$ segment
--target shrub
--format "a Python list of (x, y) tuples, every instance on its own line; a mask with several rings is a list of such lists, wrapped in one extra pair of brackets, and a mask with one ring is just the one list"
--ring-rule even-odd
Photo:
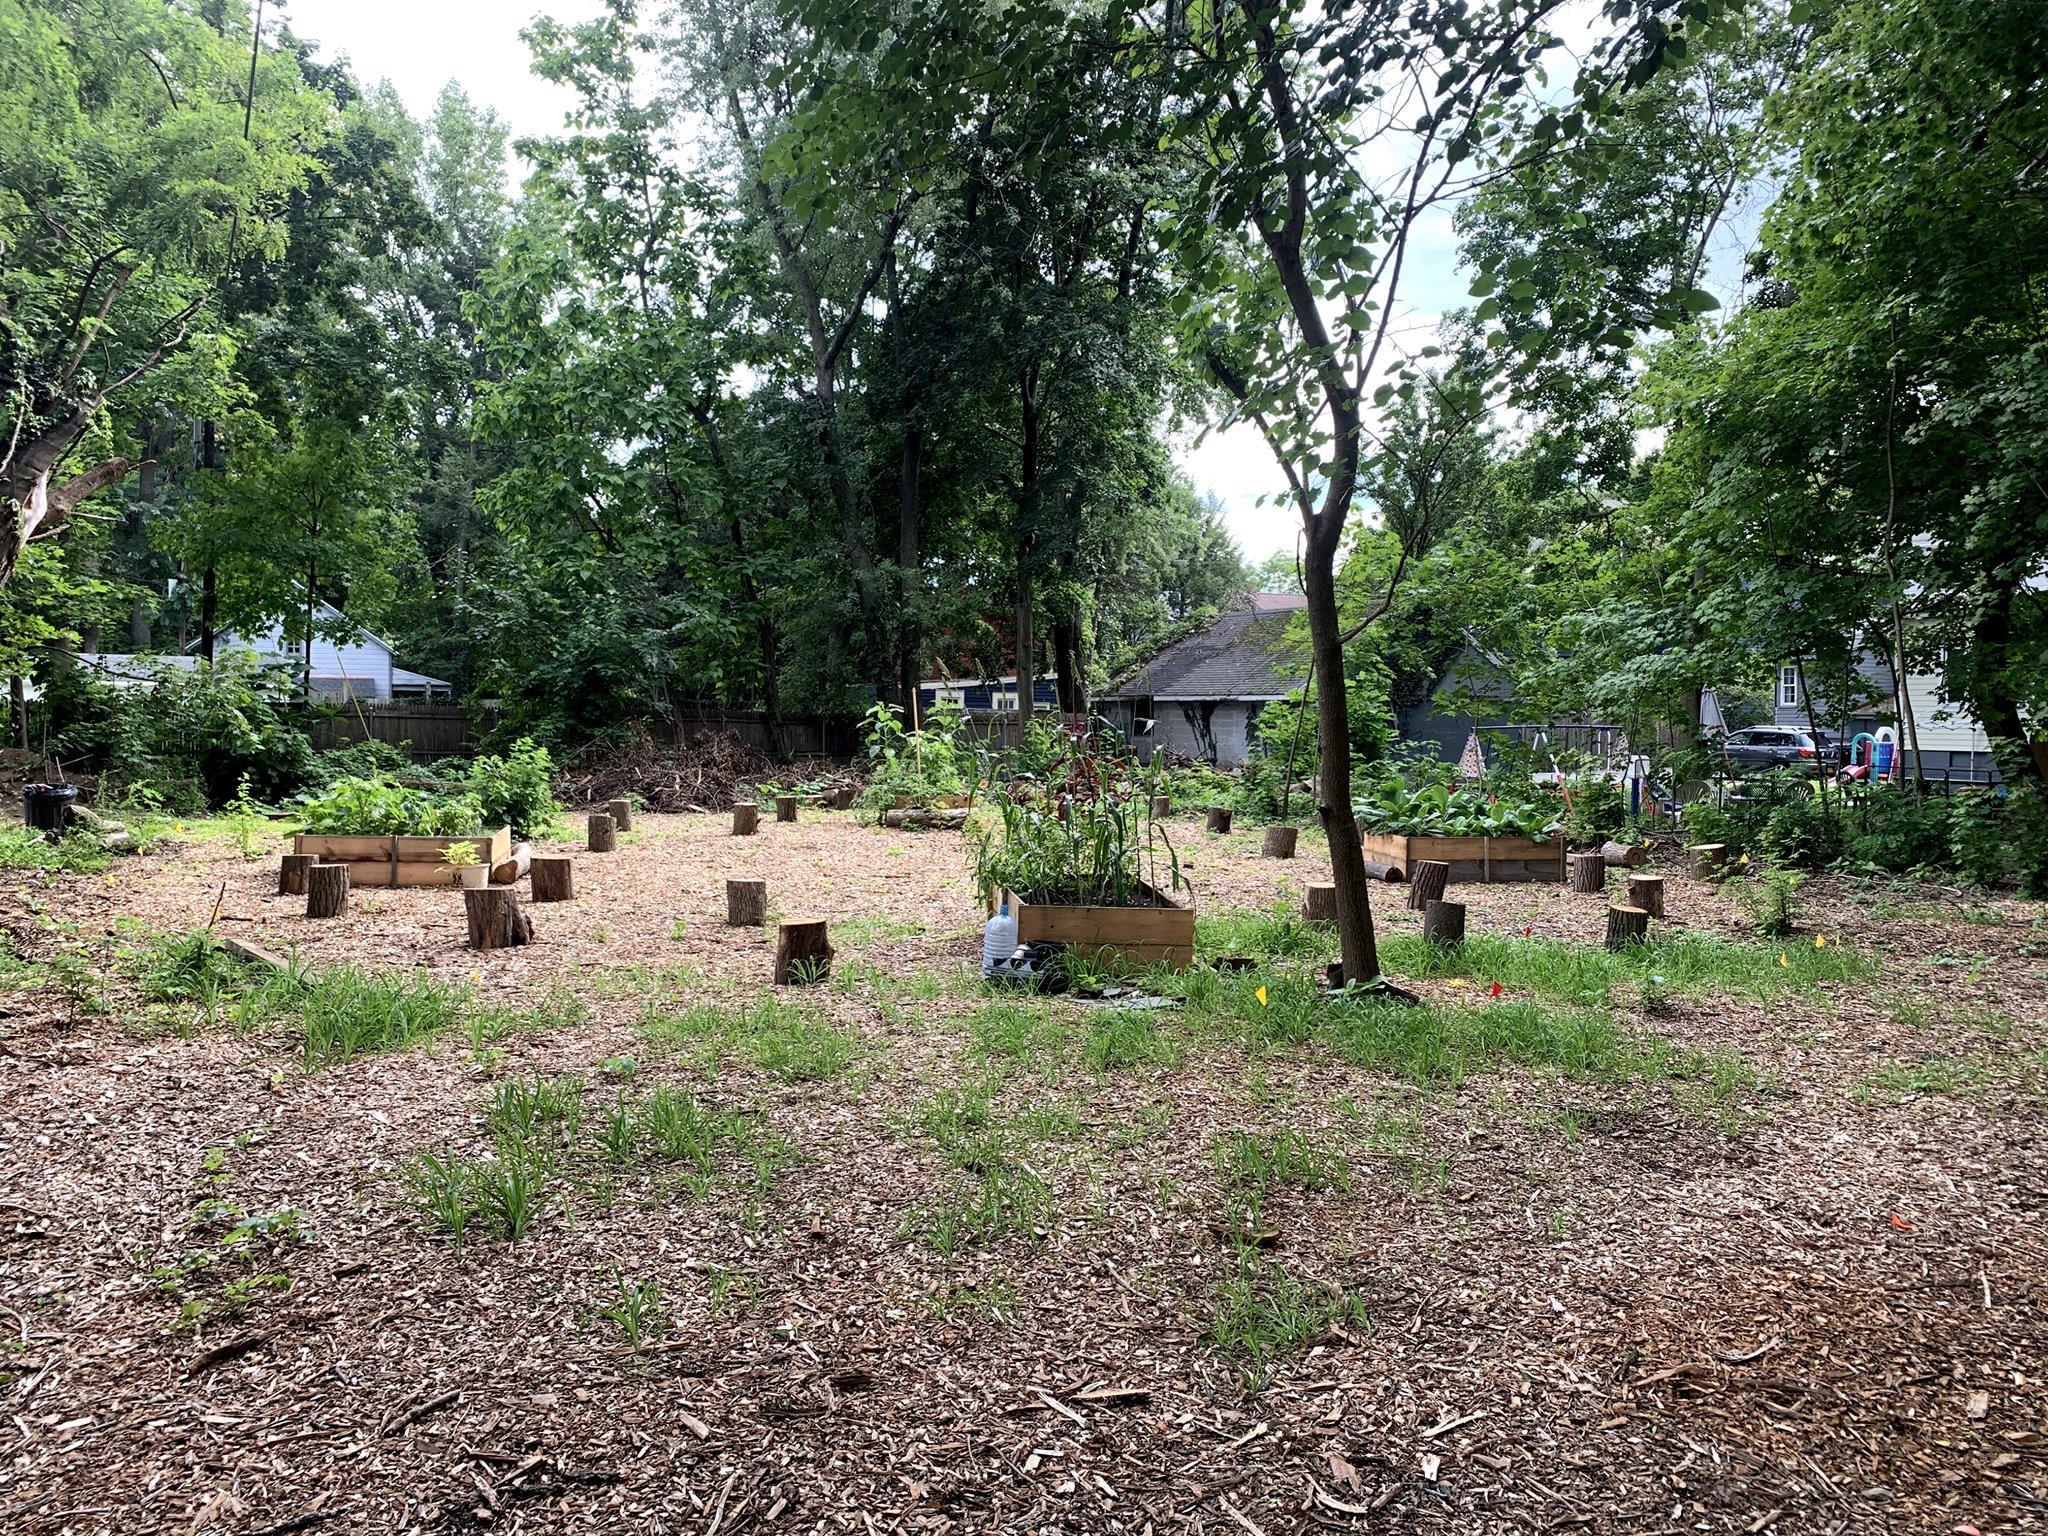
[(315, 754), (309, 769), (309, 783), (317, 787), (327, 786), (345, 778), (379, 778), (407, 772), (413, 765), (407, 752), (398, 746), (378, 740), (362, 740), (323, 750)]
[(1817, 793), (1787, 797), (1772, 807), (1764, 823), (1760, 845), (1775, 862), (1799, 868), (1820, 868), (1832, 864), (1844, 854), (1847, 844), (1847, 830), (1837, 797)]
[(1566, 808), (1562, 824), (1566, 837), (1575, 844), (1598, 844), (1621, 835), (1628, 827), (1627, 801), (1621, 788), (1605, 770), (1572, 778), (1566, 789)]
[(252, 658), (240, 655), (186, 669), (166, 667), (153, 685), (117, 694), (105, 747), (108, 783), (113, 787), (146, 786), (157, 792), (167, 809), (195, 812), (228, 803), (246, 779), (252, 797), (272, 802), (298, 791), (308, 780), (315, 760), (309, 740), (287, 717), (292, 682), (284, 673), (260, 667)]
[(558, 819), (562, 809), (553, 792), (555, 769), (548, 751), (530, 738), (521, 738), (505, 756), (489, 755), (475, 759), (462, 778), (468, 793), (481, 807), (481, 825), (490, 828), (509, 826), (515, 834), (529, 837)]
[(1971, 792), (1952, 796), (1948, 806), (1948, 834), (1950, 861), (1954, 871), (1970, 883), (1987, 888), (1995, 887), (2004, 879), (2012, 852), (2003, 799), (1992, 792)]
[(1949, 808), (1944, 802), (1906, 787), (1872, 789), (1852, 803), (1847, 814), (1846, 860), (1862, 870), (1902, 873), (1943, 864), (1949, 856)]
[(967, 794), (974, 772), (974, 755), (965, 737), (965, 715), (956, 705), (944, 702), (933, 707), (916, 731), (905, 729), (898, 711), (886, 704), (875, 704), (863, 721), (862, 732), (871, 778), (857, 802), (862, 809), (879, 813), (900, 803), (924, 807)]
[(375, 836), (398, 835), (429, 836), (458, 836), (487, 830), (484, 806), (473, 794), (444, 795), (404, 786), (383, 778), (345, 778), (300, 801), (305, 830), (313, 834)]

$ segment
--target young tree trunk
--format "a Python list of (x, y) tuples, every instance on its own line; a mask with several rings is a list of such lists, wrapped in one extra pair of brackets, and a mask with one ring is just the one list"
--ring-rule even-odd
[[(1333, 568), (1350, 494), (1334, 482), (1311, 529), (1303, 564), (1313, 664), (1317, 676), (1334, 681), (1316, 691), (1316, 720), (1320, 765), (1317, 814), (1327, 837), (1332, 868), (1343, 977), (1347, 985), (1369, 985), (1381, 976), (1362, 844), (1352, 806), (1351, 756), (1342, 646), (1342, 629)], [(1352, 448), (1353, 475), (1344, 478), (1355, 483), (1356, 444), (1354, 432)], [(1355, 401), (1350, 416), (1356, 421)]]
[(897, 541), (898, 616), (897, 641), (900, 704), (907, 716), (913, 712), (921, 678), (920, 641), (915, 605), (921, 570), (919, 509), (923, 437), (917, 423), (906, 424), (900, 476)]

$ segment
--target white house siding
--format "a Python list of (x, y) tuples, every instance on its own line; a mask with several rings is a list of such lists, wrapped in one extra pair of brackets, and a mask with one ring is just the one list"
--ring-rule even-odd
[(1149, 740), (1154, 749), (1168, 751), (1187, 758), (1213, 762), (1222, 768), (1235, 768), (1247, 757), (1250, 727), (1259, 705), (1253, 702), (1233, 700), (1209, 701), (1160, 700), (1155, 701), (1153, 714), (1156, 724)]
[(1987, 735), (1962, 707), (1943, 699), (1937, 679), (1930, 676), (1907, 674), (1907, 693), (1921, 750), (1957, 753), (1988, 754), (1991, 746)]
[[(317, 632), (312, 641), (310, 674), (312, 691), (318, 694), (382, 700), (392, 697), (393, 659), (390, 650), (374, 637), (359, 631), (353, 637), (338, 643), (331, 635)], [(251, 648), (258, 652), (290, 657), (294, 662), (304, 655), (303, 642), (286, 643), (281, 624), (256, 637)], [(330, 622), (338, 616), (328, 612), (322, 619)]]

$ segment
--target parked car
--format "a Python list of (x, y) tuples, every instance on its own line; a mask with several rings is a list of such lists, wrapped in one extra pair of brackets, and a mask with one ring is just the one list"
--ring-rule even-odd
[(1726, 761), (1739, 772), (1784, 768), (1801, 769), (1811, 772), (1835, 771), (1847, 760), (1840, 737), (1823, 731), (1815, 733), (1774, 727), (1759, 727), (1731, 733), (1722, 744)]

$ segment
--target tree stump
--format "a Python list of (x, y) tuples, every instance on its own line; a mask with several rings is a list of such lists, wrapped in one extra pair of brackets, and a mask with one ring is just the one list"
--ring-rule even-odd
[(479, 950), (492, 950), (526, 945), (532, 938), (531, 919), (521, 910), (516, 889), (507, 886), (464, 891), (469, 947)]
[(315, 855), (288, 853), (282, 857), (279, 875), (278, 895), (304, 896), (306, 892), (306, 872), (319, 862)]
[(1626, 844), (1607, 840), (1599, 851), (1605, 863), (1610, 867), (1638, 868), (1648, 862), (1649, 854), (1647, 847), (1641, 844)]
[(764, 879), (727, 879), (726, 884), (728, 911), (727, 922), (729, 926), (763, 927), (766, 919), (767, 901), (767, 885)]
[(1262, 842), (1261, 853), (1262, 857), (1278, 859), (1291, 859), (1295, 857), (1298, 839), (1298, 828), (1275, 825), (1265, 829)]
[(617, 827), (615, 820), (609, 813), (594, 813), (589, 816), (587, 824), (587, 844), (589, 851), (599, 853), (615, 852)]
[(1422, 934), (1424, 941), (1436, 947), (1450, 948), (1461, 944), (1465, 935), (1467, 910), (1465, 904), (1432, 898), (1424, 908)]
[(826, 799), (826, 804), (830, 809), (844, 811), (852, 808), (858, 792), (853, 788), (841, 786), (830, 791)]
[(1589, 894), (1604, 892), (1607, 876), (1607, 865), (1603, 856), (1597, 852), (1570, 853), (1568, 863), (1570, 888), (1574, 893)]
[(1207, 831), (1212, 834), (1228, 834), (1231, 829), (1233, 814), (1232, 808), (1225, 806), (1211, 806), (1207, 813)]
[(573, 879), (573, 860), (566, 856), (536, 856), (531, 860), (530, 867), (532, 900), (536, 903), (566, 902), (574, 900)]
[(1449, 862), (1424, 860), (1416, 863), (1411, 873), (1411, 881), (1407, 898), (1407, 905), (1410, 911), (1426, 912), (1429, 902), (1443, 898), (1447, 886), (1450, 869)]
[(1619, 952), (1630, 946), (1645, 943), (1647, 939), (1650, 914), (1641, 908), (1627, 905), (1612, 905), (1608, 908), (1605, 946), (1608, 950)]
[(1153, 820), (1165, 820), (1170, 816), (1171, 808), (1171, 801), (1170, 796), (1163, 794), (1153, 794), (1150, 800), (1150, 815)]
[(732, 808), (732, 836), (753, 836), (757, 831), (759, 815), (759, 806), (753, 803), (738, 803)]
[(798, 797), (794, 795), (776, 795), (775, 800), (776, 821), (784, 823), (795, 823), (798, 818)]
[(1691, 872), (1694, 878), (1708, 882), (1718, 882), (1725, 877), (1727, 848), (1725, 844), (1698, 844), (1689, 848)]
[(632, 826), (632, 806), (630, 800), (623, 798), (614, 798), (607, 803), (607, 811), (612, 816), (617, 832), (631, 831)]
[(805, 918), (785, 921), (779, 925), (773, 975), (775, 985), (799, 985), (820, 982), (828, 976), (834, 952), (829, 941), (826, 920)]
[(308, 918), (334, 918), (347, 914), (351, 872), (345, 864), (323, 864), (315, 862), (306, 869), (304, 879)]
[(1311, 884), (1307, 888), (1303, 905), (1303, 917), (1310, 921), (1334, 923), (1337, 919), (1336, 888), (1334, 884)]
[(1653, 918), (1662, 919), (1665, 915), (1664, 877), (1660, 875), (1632, 873), (1628, 878), (1627, 885), (1628, 905), (1645, 910)]

